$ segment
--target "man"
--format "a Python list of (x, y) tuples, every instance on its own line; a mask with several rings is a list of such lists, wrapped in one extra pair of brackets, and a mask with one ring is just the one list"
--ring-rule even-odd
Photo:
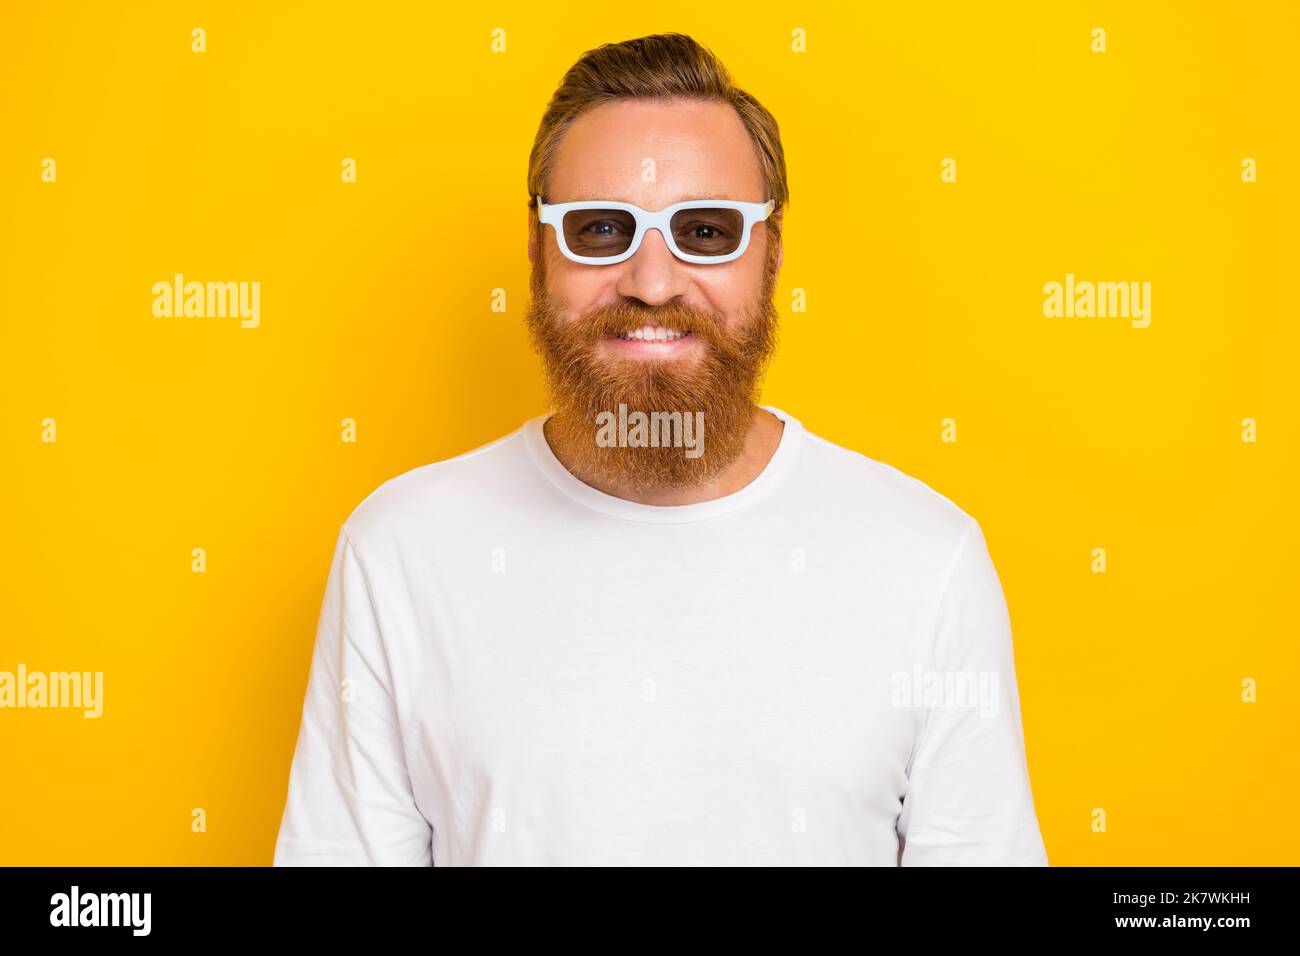
[(567, 74), (542, 120), (529, 167), (532, 297), (528, 325), (544, 361), (556, 410), (473, 452), (411, 470), (380, 485), (344, 521), (334, 553), (274, 862), (278, 865), (681, 864), (1045, 865), (1027, 774), (1008, 612), (979, 524), (942, 495), (891, 467), (820, 439), (784, 410), (755, 404), (761, 373), (774, 345), (786, 173), (776, 122), (691, 38), (670, 33), (590, 50)]

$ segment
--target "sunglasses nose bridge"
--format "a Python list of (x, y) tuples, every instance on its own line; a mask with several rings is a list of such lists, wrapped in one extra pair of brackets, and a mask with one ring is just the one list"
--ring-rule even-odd
[(644, 222), (639, 230), (639, 236), (634, 242), (628, 258), (639, 256), (646, 250), (647, 243), (657, 243), (663, 246), (663, 252), (669, 261), (681, 261), (670, 237), (671, 230), (665, 224), (661, 227), (658, 223)]
[(638, 254), (652, 233), (657, 234), (659, 240), (670, 254), (676, 255), (670, 236), (671, 231), (668, 226), (668, 221), (656, 212), (639, 209), (634, 212), (637, 235), (634, 240), (632, 254)]

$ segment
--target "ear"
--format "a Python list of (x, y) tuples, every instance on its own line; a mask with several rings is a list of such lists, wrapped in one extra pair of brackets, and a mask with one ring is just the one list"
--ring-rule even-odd
[[(774, 278), (779, 275), (780, 270), (783, 259), (783, 238), (778, 240), (776, 259), (775, 263)], [(772, 217), (778, 225), (783, 225), (783, 221), (782, 217), (784, 210), (778, 210)], [(768, 232), (768, 237), (770, 241), (772, 233)]]
[(538, 231), (534, 226), (532, 209), (528, 208), (528, 255), (530, 265), (536, 262), (539, 252)]

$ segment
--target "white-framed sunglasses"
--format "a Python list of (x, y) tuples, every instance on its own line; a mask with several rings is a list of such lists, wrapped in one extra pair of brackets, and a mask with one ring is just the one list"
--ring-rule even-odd
[(658, 230), (673, 255), (686, 262), (698, 264), (716, 264), (735, 260), (746, 252), (753, 224), (768, 219), (774, 209), (775, 201), (755, 202), (715, 199), (701, 199), (682, 201), (656, 211), (649, 211), (630, 203), (608, 200), (593, 200), (546, 204), (537, 196), (540, 223), (553, 227), (561, 251), (569, 260), (590, 265), (612, 265), (626, 260), (636, 253), (647, 231), (652, 228)]

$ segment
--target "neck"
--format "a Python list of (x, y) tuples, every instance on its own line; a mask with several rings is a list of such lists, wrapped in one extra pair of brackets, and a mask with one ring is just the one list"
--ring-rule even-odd
[(754, 406), (740, 455), (705, 483), (683, 487), (663, 486), (636, 489), (630, 482), (620, 481), (617, 476), (596, 472), (582, 465), (582, 457), (573, 445), (570, 431), (552, 426), (560, 412), (545, 421), (543, 432), (552, 451), (560, 462), (578, 479), (604, 493), (643, 504), (667, 506), (693, 504), (729, 495), (745, 487), (763, 471), (776, 451), (784, 431), (784, 422), (765, 410)]

